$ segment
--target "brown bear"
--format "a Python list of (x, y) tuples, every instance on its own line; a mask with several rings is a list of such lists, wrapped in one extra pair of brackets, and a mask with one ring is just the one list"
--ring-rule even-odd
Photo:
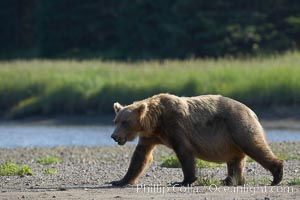
[(111, 182), (112, 185), (118, 186), (122, 186), (135, 183), (152, 161), (152, 151), (156, 145), (161, 144), (173, 149), (181, 164), (183, 172), (184, 178), (180, 185), (185, 186), (192, 184), (197, 179), (195, 175), (195, 157), (211, 162), (222, 163), (227, 162), (228, 175), (224, 182), (227, 185), (243, 185), (245, 181), (244, 174), (244, 170), (246, 162), (246, 154), (272, 173), (273, 177), (272, 185), (276, 185), (282, 180), (283, 174), (283, 161), (274, 156), (266, 141), (264, 131), (255, 113), (245, 105), (232, 99), (218, 95), (205, 95), (194, 97), (178, 97), (174, 95), (166, 94), (160, 94), (124, 107), (117, 103), (113, 104), (116, 115), (114, 120), (115, 124), (115, 129), (111, 137), (120, 145), (124, 145), (128, 141), (132, 141), (139, 135), (139, 140), (135, 150), (128, 170), (126, 174), (121, 180)]

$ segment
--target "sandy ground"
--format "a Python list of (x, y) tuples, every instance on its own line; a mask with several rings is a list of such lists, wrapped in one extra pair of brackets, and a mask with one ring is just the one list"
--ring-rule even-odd
[[(165, 168), (160, 166), (163, 157), (172, 155), (172, 152), (166, 148), (161, 146), (155, 149), (154, 154), (154, 162), (140, 179), (137, 185), (129, 186), (120, 188), (111, 186), (108, 182), (120, 179), (125, 173), (128, 167), (134, 146), (78, 147), (33, 148), (0, 149), (0, 165), (8, 160), (21, 164), (25, 164), (30, 165), (34, 173), (32, 176), (0, 176), (0, 199), (115, 199), (266, 199), (300, 199), (300, 185), (289, 186), (289, 183), (295, 178), (300, 178), (300, 143), (293, 142), (285, 143), (272, 143), (271, 147), (276, 154), (289, 155), (285, 162), (285, 170), (284, 179), (280, 185), (272, 187), (268, 186), (272, 178), (269, 172), (263, 169), (260, 165), (255, 162), (251, 162), (247, 163), (246, 172), (246, 185), (242, 187), (217, 187), (213, 185), (202, 186), (197, 183), (192, 187), (170, 187), (171, 182), (182, 181), (182, 174), (181, 169), (175, 168)], [(198, 169), (198, 175), (213, 180), (221, 180), (225, 178), (226, 174), (226, 165), (219, 167)], [(61, 158), (63, 162), (46, 166), (37, 163), (37, 159), (49, 156), (55, 156)], [(44, 174), (43, 170), (53, 168), (58, 169), (58, 173), (53, 175)]]

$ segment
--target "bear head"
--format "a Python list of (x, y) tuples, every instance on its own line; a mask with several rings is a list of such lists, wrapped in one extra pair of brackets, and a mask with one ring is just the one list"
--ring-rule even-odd
[(148, 109), (147, 103), (143, 102), (137, 102), (139, 103), (134, 103), (128, 106), (123, 106), (118, 103), (114, 103), (114, 108), (116, 115), (114, 121), (115, 125), (115, 129), (112, 135), (111, 136), (119, 145), (123, 145), (128, 141), (132, 141), (137, 137), (139, 132), (143, 132), (147, 128), (145, 123), (144, 123), (146, 115), (147, 115)]

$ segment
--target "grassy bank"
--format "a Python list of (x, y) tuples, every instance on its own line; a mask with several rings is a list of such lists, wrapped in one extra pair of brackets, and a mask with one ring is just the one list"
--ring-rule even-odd
[(82, 61), (64, 60), (40, 60), (4, 62), (0, 62), (0, 116), (11, 118), (31, 116), (46, 116), (58, 114), (88, 114), (111, 113), (113, 102), (118, 101), (125, 104), (161, 92), (167, 92), (187, 96), (211, 93), (216, 93), (235, 98), (249, 105), (295, 105), (300, 103), (300, 52), (294, 52), (283, 55), (265, 58), (241, 59), (223, 59), (215, 60), (211, 59), (176, 61), (126, 63), (112, 62), (105, 62), (97, 60)]

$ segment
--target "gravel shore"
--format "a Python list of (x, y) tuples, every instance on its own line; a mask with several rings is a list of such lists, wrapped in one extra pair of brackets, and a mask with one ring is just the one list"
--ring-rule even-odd
[[(276, 154), (285, 157), (285, 165), (284, 178), (280, 186), (275, 187), (265, 186), (270, 184), (271, 174), (255, 162), (248, 162), (246, 169), (246, 186), (250, 188), (255, 186), (262, 189), (255, 192), (248, 191), (233, 192), (233, 187), (217, 187), (202, 186), (195, 184), (194, 188), (181, 188), (175, 189), (170, 187), (170, 183), (182, 180), (182, 173), (180, 168), (165, 168), (160, 166), (163, 157), (173, 155), (173, 151), (161, 146), (157, 147), (154, 152), (154, 162), (140, 179), (137, 185), (120, 188), (111, 187), (110, 181), (117, 180), (123, 177), (127, 170), (131, 156), (134, 150), (134, 146), (114, 146), (92, 147), (67, 147), (45, 148), (30, 148), (0, 149), (0, 166), (8, 160), (16, 163), (29, 165), (33, 171), (33, 176), (0, 176), (0, 199), (114, 199), (196, 199), (266, 199), (298, 199), (300, 196), (300, 185), (289, 186), (292, 180), (299, 179), (300, 171), (300, 142), (283, 142), (281, 143), (271, 143), (271, 147)], [(203, 168), (198, 170), (198, 176), (200, 176), (215, 180), (221, 180), (225, 178), (227, 170), (225, 165), (220, 167), (210, 168)], [(50, 156), (60, 157), (63, 161), (61, 163), (49, 165), (42, 165), (37, 162), (38, 159)], [(54, 168), (59, 172), (52, 175), (44, 174), (44, 170)], [(273, 187), (277, 192), (272, 191)]]

